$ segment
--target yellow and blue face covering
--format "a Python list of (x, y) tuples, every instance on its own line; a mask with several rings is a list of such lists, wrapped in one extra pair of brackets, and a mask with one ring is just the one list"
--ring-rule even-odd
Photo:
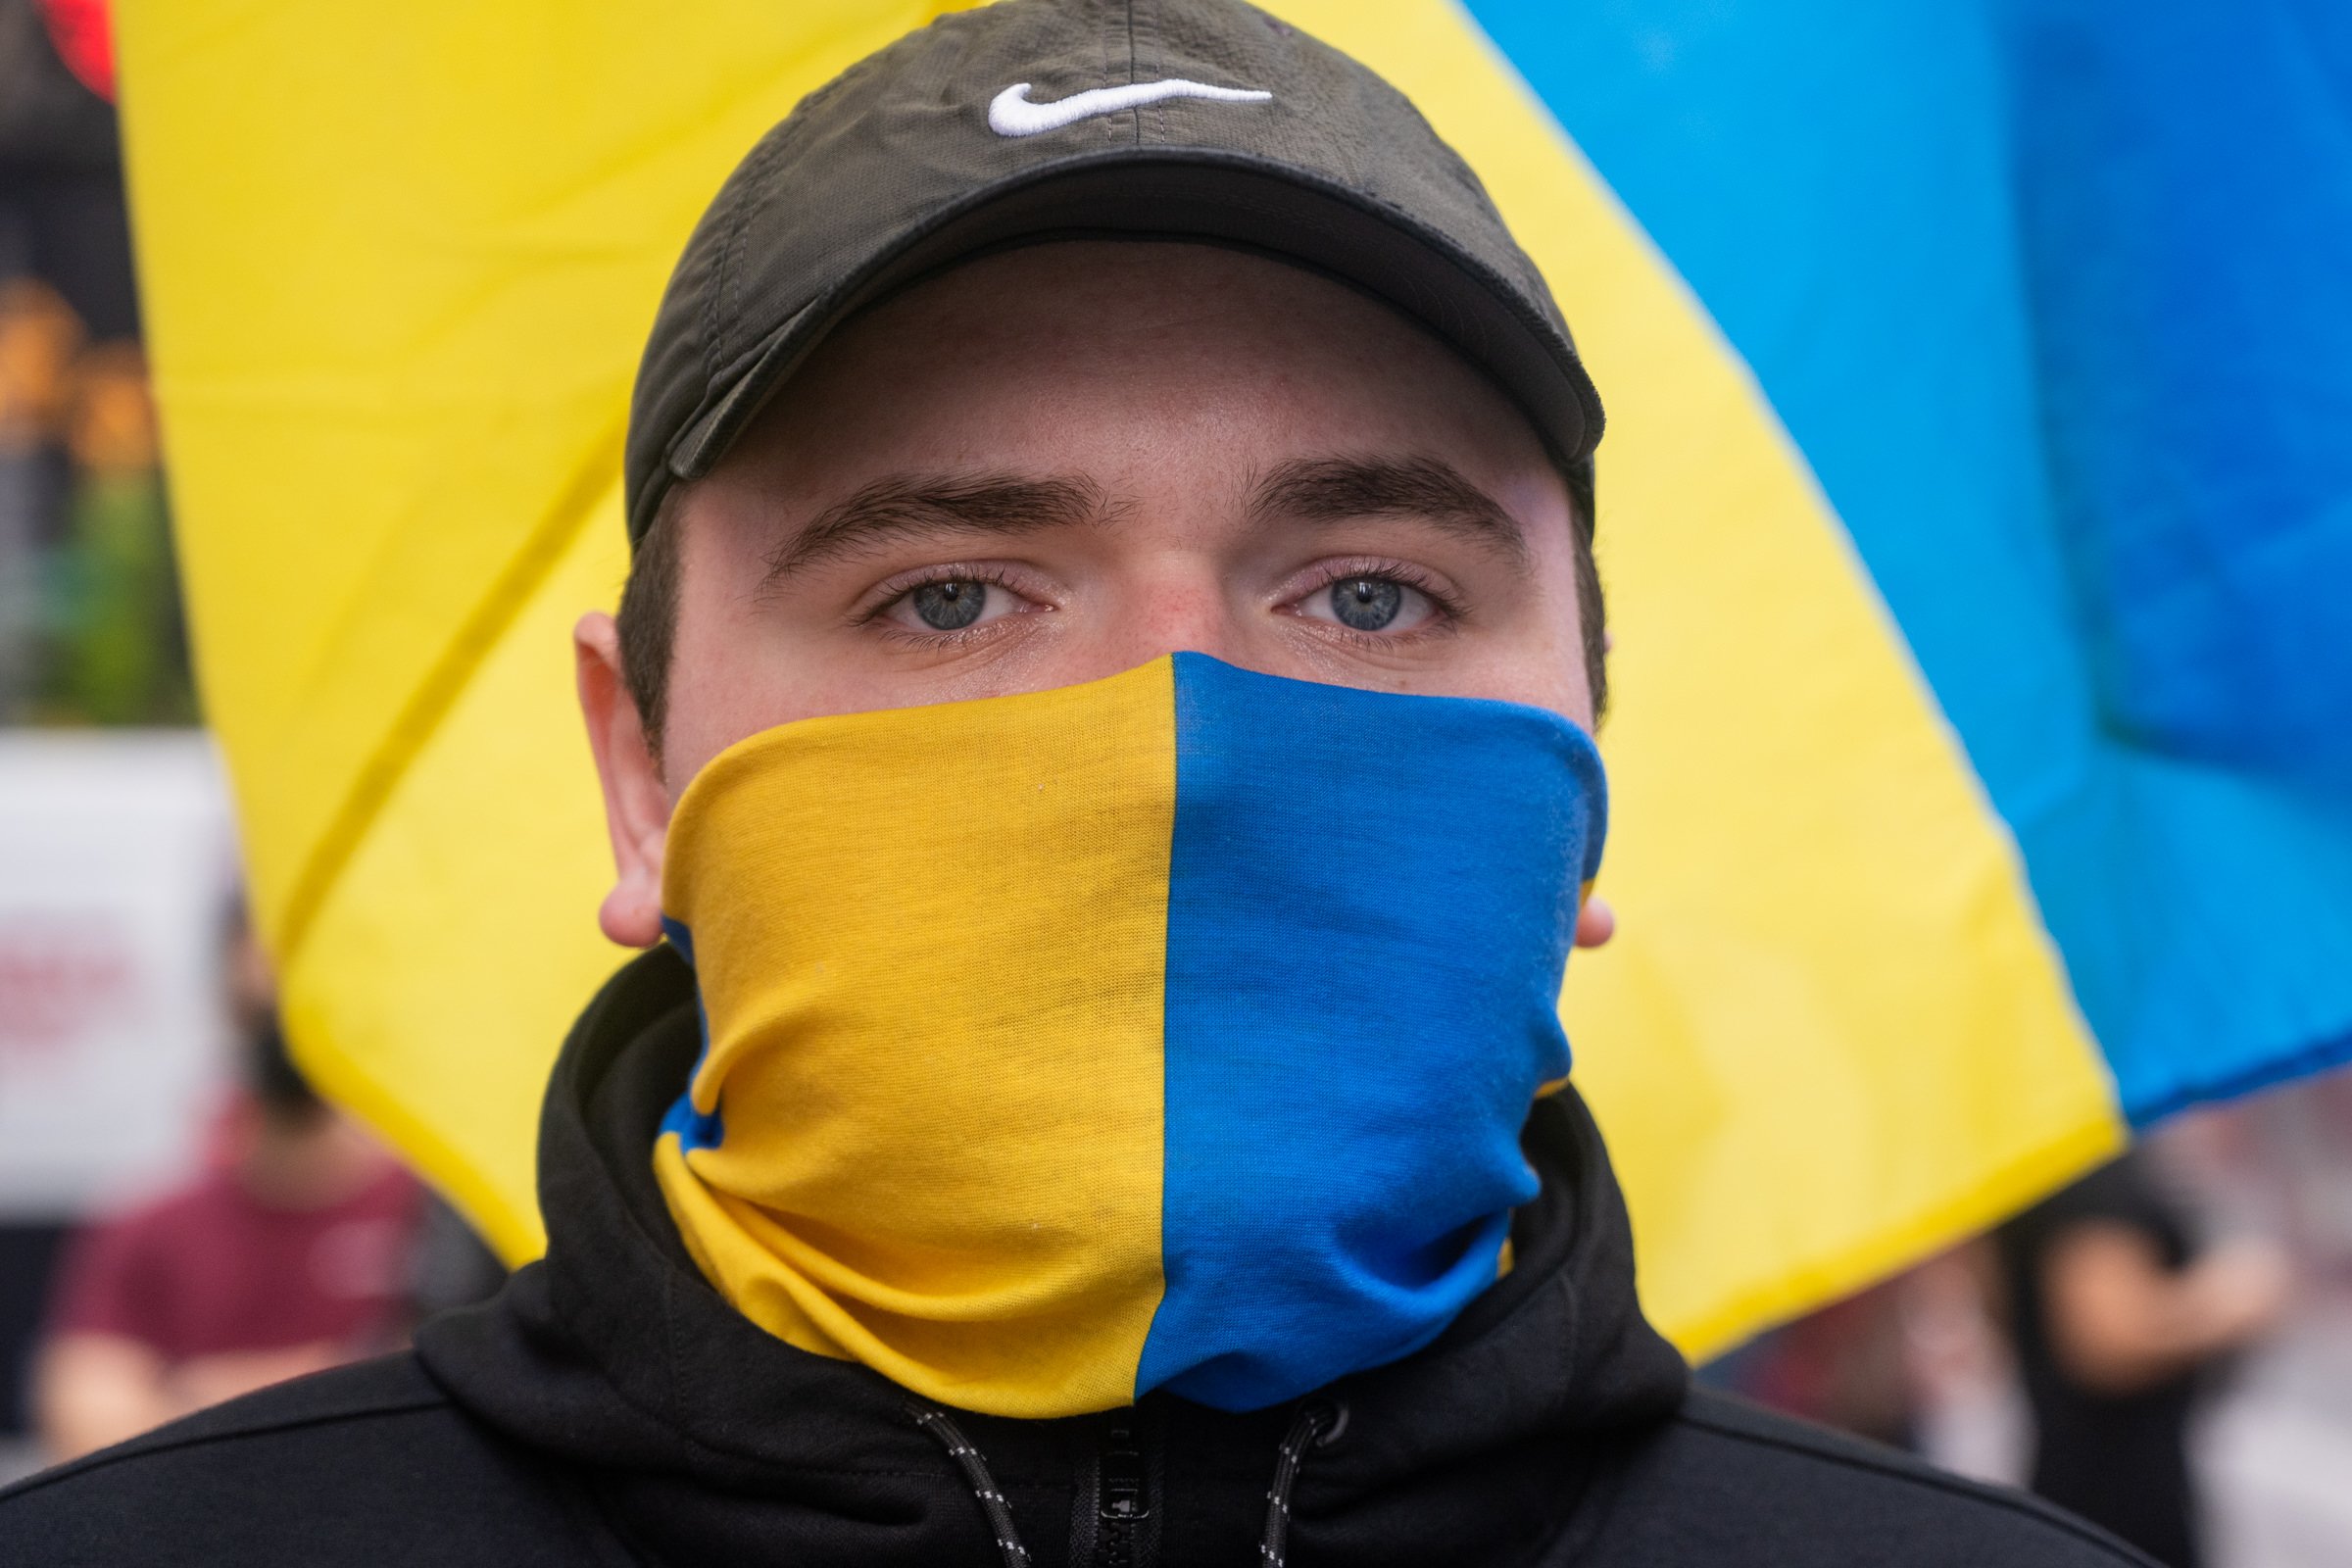
[(1555, 713), (1497, 702), (1373, 693), (1250, 673), (1180, 653), (1103, 681), (1037, 694), (792, 722), (738, 743), (695, 777), (672, 815), (663, 887), (670, 938), (697, 971), (706, 1047), (655, 1148), (658, 1178), (689, 1249), (711, 1283), (752, 1320), (803, 1350), (860, 1361), (922, 1396), (985, 1413), (1043, 1418), (1116, 1407), (1159, 1387), (1221, 1409), (1260, 1408), (1421, 1348), (1498, 1275), (1512, 1210), (1539, 1188), (1517, 1143), (1533, 1099), (1569, 1068), (1555, 1005), (1584, 883), (1597, 866), (1605, 816), (1601, 766), (1589, 737)]

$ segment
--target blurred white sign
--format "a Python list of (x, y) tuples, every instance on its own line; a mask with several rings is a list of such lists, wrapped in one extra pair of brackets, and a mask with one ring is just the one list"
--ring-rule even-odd
[(235, 863), (229, 810), (216, 752), (201, 732), (51, 732), (0, 730), (0, 1219), (65, 1219), (97, 1202), (152, 1186), (189, 1168), (224, 1067), (220, 976), (220, 933)]

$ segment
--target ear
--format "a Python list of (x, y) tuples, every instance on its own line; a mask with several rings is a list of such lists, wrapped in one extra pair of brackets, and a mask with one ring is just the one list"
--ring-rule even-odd
[(1607, 902), (1592, 895), (1589, 890), (1581, 903), (1574, 935), (1574, 946), (1581, 949), (1596, 949), (1606, 944), (1615, 935), (1616, 919), (1612, 907)]
[(617, 629), (612, 615), (590, 612), (575, 625), (574, 640), (577, 690), (598, 772), (616, 867), (616, 878), (600, 910), (600, 927), (611, 940), (626, 946), (650, 948), (661, 940), (662, 859), (671, 802), (635, 702), (622, 675)]

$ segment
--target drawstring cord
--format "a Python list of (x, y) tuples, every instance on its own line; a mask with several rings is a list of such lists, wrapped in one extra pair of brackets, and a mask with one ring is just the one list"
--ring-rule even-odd
[(1284, 1568), (1291, 1516), (1291, 1498), (1307, 1450), (1335, 1439), (1346, 1425), (1346, 1408), (1317, 1401), (1302, 1406), (1282, 1444), (1272, 1483), (1267, 1494), (1268, 1509), (1259, 1550), (1261, 1568)]
[(1006, 1501), (987, 1466), (985, 1458), (944, 1412), (927, 1406), (908, 1405), (913, 1420), (943, 1446), (960, 1469), (982, 1508), (993, 1531), (1005, 1568), (1030, 1568), (1031, 1556), (1020, 1541)]
[[(1285, 1568), (1292, 1496), (1307, 1451), (1337, 1439), (1348, 1423), (1347, 1406), (1316, 1401), (1301, 1408), (1279, 1449), (1276, 1469), (1267, 1496), (1268, 1508), (1259, 1553), (1261, 1568)], [(1031, 1556), (1020, 1541), (1008, 1505), (979, 1450), (942, 1410), (909, 1402), (908, 1411), (914, 1422), (941, 1444), (960, 1469), (990, 1524), (1005, 1568), (1030, 1568)]]

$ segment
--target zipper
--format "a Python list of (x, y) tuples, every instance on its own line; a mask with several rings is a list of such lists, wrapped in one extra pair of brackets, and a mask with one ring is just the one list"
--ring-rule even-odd
[(1148, 1568), (1156, 1558), (1156, 1532), (1151, 1531), (1152, 1508), (1150, 1468), (1136, 1418), (1123, 1411), (1107, 1421), (1096, 1458), (1094, 1495), (1094, 1549), (1091, 1555), (1092, 1568)]

